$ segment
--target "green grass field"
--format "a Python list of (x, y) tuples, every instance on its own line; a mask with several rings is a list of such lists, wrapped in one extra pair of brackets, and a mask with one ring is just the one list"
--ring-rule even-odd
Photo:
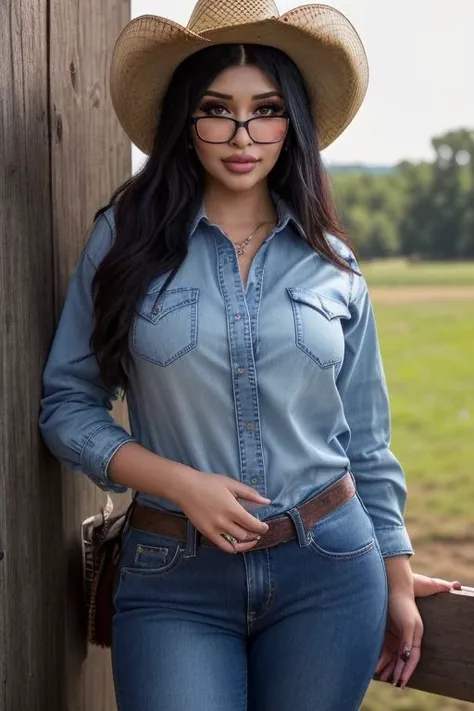
[[(457, 301), (443, 301), (442, 288), (448, 286), (474, 286), (474, 264), (433, 264), (410, 266), (393, 263), (374, 263), (362, 267), (370, 286), (386, 287), (421, 286), (440, 286), (439, 302), (398, 303), (395, 297), (391, 303), (374, 303), (392, 410), (392, 448), (402, 463), (407, 476), (409, 495), (406, 520), (415, 545), (413, 569), (417, 570), (417, 553), (421, 556), (434, 541), (444, 541), (447, 551), (456, 549), (456, 543), (470, 538), (474, 547), (473, 519), (474, 489), (474, 298)], [(388, 685), (373, 683), (363, 706), (363, 711), (452, 711), (474, 709), (474, 705), (410, 690), (391, 689)], [(462, 581), (472, 585), (474, 581), (474, 569), (455, 572)], [(430, 574), (439, 575), (439, 559), (428, 559)]]
[(457, 533), (473, 520), (474, 488), (474, 369), (474, 300), (461, 302), (429, 303), (405, 305), (389, 304), (375, 305), (379, 334), (391, 399), (393, 436), (392, 446), (404, 465), (410, 490), (407, 519), (412, 521), (418, 538), (430, 538), (442, 536), (446, 531)]
[(369, 283), (373, 286), (395, 287), (412, 286), (455, 286), (459, 287), (464, 286), (474, 287), (474, 262), (458, 262), (448, 263), (430, 262), (410, 263), (403, 260), (376, 260), (372, 262), (361, 263), (361, 267)]

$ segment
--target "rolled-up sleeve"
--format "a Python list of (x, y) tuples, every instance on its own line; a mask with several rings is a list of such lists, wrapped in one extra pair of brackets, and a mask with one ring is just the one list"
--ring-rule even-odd
[(90, 346), (94, 319), (93, 310), (92, 281), (99, 263), (113, 243), (113, 222), (106, 212), (97, 219), (69, 284), (61, 316), (44, 371), (39, 423), (41, 434), (50, 451), (67, 467), (84, 473), (103, 490), (120, 493), (126, 491), (126, 487), (112, 483), (108, 477), (108, 464), (119, 448), (126, 443), (135, 440), (126, 430), (115, 421), (110, 412), (119, 392), (107, 388), (101, 378), (97, 359)]
[(351, 318), (344, 322), (345, 356), (337, 380), (337, 386), (343, 403), (346, 419), (350, 432), (350, 438), (347, 453), (359, 495), (373, 522), (377, 539), (383, 556), (387, 557), (405, 554), (412, 555), (413, 549), (404, 522), (404, 513), (407, 495), (406, 481), (402, 467), (390, 448), (391, 429), (389, 400), (373, 310), (365, 280), (360, 276), (355, 276), (352, 296), (349, 306)]

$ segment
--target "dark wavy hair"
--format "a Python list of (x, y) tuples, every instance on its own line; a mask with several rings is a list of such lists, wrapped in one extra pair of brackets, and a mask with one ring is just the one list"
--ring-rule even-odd
[(175, 71), (163, 100), (152, 152), (142, 169), (117, 189), (106, 206), (99, 210), (95, 218), (114, 204), (116, 237), (113, 245), (97, 270), (93, 283), (95, 325), (90, 344), (97, 357), (102, 377), (110, 387), (125, 389), (127, 383), (128, 335), (138, 301), (154, 277), (167, 274), (163, 289), (167, 288), (186, 257), (189, 229), (203, 199), (204, 173), (199, 160), (189, 146), (190, 119), (205, 92), (219, 74), (231, 66), (252, 65), (261, 69), (281, 90), (290, 120), (287, 151), (283, 151), (268, 178), (268, 185), (293, 208), (303, 226), (308, 242), (315, 251), (343, 270), (352, 271), (348, 263), (334, 251), (326, 237), (327, 233), (337, 236), (347, 244), (343, 230), (337, 217), (318, 146), (318, 140), (308, 92), (302, 76), (294, 62), (284, 52), (267, 46), (229, 44), (206, 47), (183, 61)]

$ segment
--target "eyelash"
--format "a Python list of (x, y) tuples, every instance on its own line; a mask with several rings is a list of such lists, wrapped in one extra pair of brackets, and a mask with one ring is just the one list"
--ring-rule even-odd
[[(198, 109), (209, 115), (211, 115), (212, 110), (218, 108), (226, 109), (225, 105), (215, 102), (209, 101), (203, 103)], [(284, 111), (284, 106), (280, 103), (264, 103), (257, 107), (256, 111), (263, 109), (269, 109), (273, 111), (273, 115), (281, 113)]]

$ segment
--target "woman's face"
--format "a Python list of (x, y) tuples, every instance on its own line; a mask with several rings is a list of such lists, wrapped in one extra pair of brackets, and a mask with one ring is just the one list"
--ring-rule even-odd
[[(206, 117), (192, 127), (192, 139), (196, 153), (210, 180), (216, 181), (232, 191), (247, 191), (265, 179), (275, 165), (283, 147), (289, 121), (283, 118), (286, 108), (279, 88), (259, 69), (253, 66), (236, 66), (223, 71), (208, 88), (192, 117)], [(250, 133), (241, 126), (234, 136), (235, 124), (223, 118), (245, 121), (258, 118), (249, 125)], [(211, 143), (205, 141), (223, 141), (220, 143)], [(262, 143), (258, 141), (275, 141), (271, 143)]]

